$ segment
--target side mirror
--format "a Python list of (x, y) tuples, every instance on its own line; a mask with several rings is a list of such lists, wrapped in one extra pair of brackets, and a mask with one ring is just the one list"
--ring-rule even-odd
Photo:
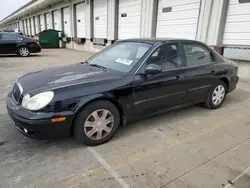
[(154, 64), (150, 64), (146, 66), (145, 73), (149, 75), (153, 75), (158, 74), (162, 72), (162, 67), (158, 66), (160, 65)]

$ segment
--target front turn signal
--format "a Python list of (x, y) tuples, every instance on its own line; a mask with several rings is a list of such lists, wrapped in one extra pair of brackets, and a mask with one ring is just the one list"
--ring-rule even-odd
[(54, 118), (50, 120), (54, 123), (57, 122), (61, 122), (66, 120), (66, 117), (57, 117), (59, 118)]

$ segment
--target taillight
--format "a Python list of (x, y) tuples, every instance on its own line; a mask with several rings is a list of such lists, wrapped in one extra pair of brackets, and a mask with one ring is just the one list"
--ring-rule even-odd
[(34, 43), (39, 44), (39, 41), (37, 40), (34, 41), (36, 42)]

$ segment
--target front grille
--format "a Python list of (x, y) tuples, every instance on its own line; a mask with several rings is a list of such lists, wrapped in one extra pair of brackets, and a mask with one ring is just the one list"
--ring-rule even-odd
[(19, 104), (20, 102), (21, 97), (22, 93), (22, 89), (20, 85), (21, 84), (15, 83), (13, 89), (12, 93), (13, 97), (13, 98), (15, 101), (15, 102)]

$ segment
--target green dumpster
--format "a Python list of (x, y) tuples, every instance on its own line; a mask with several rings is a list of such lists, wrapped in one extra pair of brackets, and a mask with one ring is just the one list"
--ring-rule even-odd
[(48, 29), (43, 31), (38, 34), (39, 40), (39, 42), (42, 48), (59, 48), (59, 44), (60, 40), (59, 34), (61, 31), (54, 30), (52, 29)]

